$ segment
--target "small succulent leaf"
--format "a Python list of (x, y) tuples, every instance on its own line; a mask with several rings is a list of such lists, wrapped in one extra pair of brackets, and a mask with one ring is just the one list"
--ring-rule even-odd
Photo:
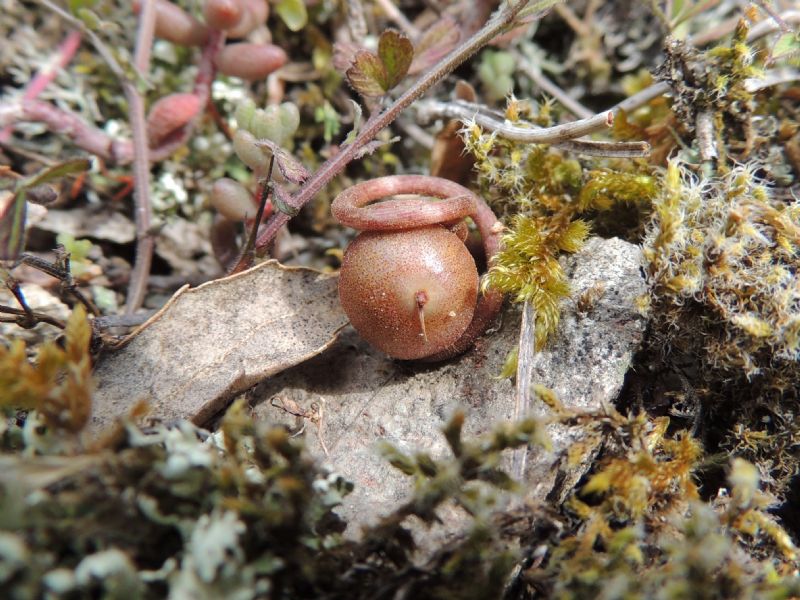
[(8, 192), (0, 192), (0, 260), (15, 260), (21, 252), (23, 247), (26, 212), (25, 188), (15, 194)]
[(283, 134), (278, 106), (269, 106), (264, 109), (257, 109), (251, 121), (250, 131), (257, 139), (262, 140), (266, 139), (280, 145), (283, 141), (282, 136)]
[(280, 0), (275, 9), (277, 13), (281, 18), (289, 29), (294, 32), (301, 30), (307, 24), (308, 16), (305, 4), (303, 0)]
[(75, 11), (75, 15), (91, 30), (94, 31), (101, 29), (102, 25), (102, 21), (96, 13), (89, 9), (84, 7), (80, 7)]
[(256, 106), (254, 101), (248, 98), (247, 98), (238, 105), (235, 110), (234, 116), (238, 127), (249, 131), (256, 112)]
[(294, 135), (300, 124), (300, 115), (298, 107), (294, 104), (290, 102), (284, 102), (279, 107), (279, 120), (281, 127), (283, 141), (291, 139)]
[(378, 97), (384, 95), (389, 88), (387, 81), (387, 74), (384, 65), (377, 56), (367, 51), (361, 51), (356, 54), (352, 65), (346, 70), (346, 77), (350, 85), (359, 93), (364, 96), (373, 97)]
[(16, 186), (17, 190), (31, 188), (54, 180), (67, 175), (81, 173), (87, 171), (91, 168), (91, 163), (89, 159), (76, 159), (54, 165), (43, 170), (30, 177), (20, 181)]
[(412, 43), (407, 37), (400, 33), (392, 30), (387, 30), (382, 33), (379, 39), (378, 50), (378, 56), (384, 67), (386, 75), (386, 91), (399, 84), (406, 75), (413, 60), (414, 50)]
[(269, 140), (259, 140), (256, 144), (261, 147), (268, 148), (272, 153), (279, 169), (284, 178), (292, 183), (299, 184), (306, 180), (309, 176), (309, 172), (295, 157), (275, 143)]

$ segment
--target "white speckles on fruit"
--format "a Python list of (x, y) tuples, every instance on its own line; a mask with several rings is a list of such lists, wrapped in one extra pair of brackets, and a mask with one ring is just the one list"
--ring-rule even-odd
[[(418, 359), (446, 349), (460, 338), (472, 320), (478, 292), (478, 273), (472, 257), (457, 236), (439, 225), (389, 233), (365, 232), (358, 236), (345, 251), (339, 285), (341, 302), (353, 325), (364, 339), (393, 357), (403, 359)], [(378, 296), (382, 299), (378, 303), (373, 299)]]

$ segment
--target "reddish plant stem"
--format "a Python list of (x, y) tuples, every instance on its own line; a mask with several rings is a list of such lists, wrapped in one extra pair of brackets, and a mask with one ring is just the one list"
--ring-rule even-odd
[(67, 136), (79, 147), (101, 158), (108, 163), (121, 164), (129, 163), (132, 158), (132, 146), (130, 140), (122, 140), (111, 137), (100, 129), (87, 124), (80, 116), (70, 111), (61, 109), (47, 102), (36, 100), (28, 100), (23, 103), (11, 104), (0, 107), (0, 126), (9, 125), (19, 122), (40, 122), (46, 124), (50, 132)]
[[(132, 167), (133, 183), (134, 213), (137, 240), (134, 265), (131, 273), (126, 300), (125, 315), (133, 314), (142, 304), (145, 296), (155, 243), (151, 232), (152, 210), (150, 199), (150, 172), (149, 147), (146, 126), (145, 103), (134, 82), (126, 78), (121, 84), (128, 103), (129, 115), (133, 145), (133, 162)], [(141, 77), (146, 77), (149, 67), (150, 48), (152, 44), (156, 10), (154, 0), (144, 0), (140, 16), (134, 59), (134, 65)]]
[[(343, 224), (360, 230), (377, 231), (405, 230), (437, 224), (449, 224), (469, 216), (474, 221), (481, 235), (487, 261), (498, 252), (500, 241), (500, 228), (496, 216), (482, 198), (459, 184), (443, 178), (419, 175), (397, 175), (372, 179), (353, 186), (338, 195), (331, 206), (332, 214)], [(453, 345), (421, 360), (430, 361), (441, 361), (465, 352), (487, 328), (498, 314), (503, 300), (502, 293), (489, 291), (479, 298), (472, 321), (464, 333)], [(397, 194), (416, 194), (443, 199), (436, 202), (420, 199), (392, 199), (371, 205), (376, 200)]]
[[(461, 44), (418, 80), (390, 106), (384, 110), (371, 116), (355, 140), (342, 148), (340, 152), (325, 162), (289, 200), (288, 205), (295, 210), (302, 208), (353, 160), (357, 157), (361, 149), (374, 139), (380, 131), (389, 125), (408, 107), (432, 87), (500, 33), (513, 22), (518, 13), (528, 4), (527, 0), (521, 0), (502, 10), (474, 35)], [(262, 252), (270, 245), (278, 231), (291, 219), (290, 215), (276, 211), (262, 230), (256, 242), (257, 251)]]
[[(51, 132), (69, 137), (77, 146), (99, 157), (110, 165), (125, 165), (133, 162), (133, 141), (111, 137), (103, 130), (86, 123), (81, 116), (43, 101), (28, 100), (24, 102), (0, 106), (0, 127), (12, 125), (18, 122), (40, 122), (46, 124)], [(223, 43), (222, 35), (217, 33), (211, 35), (200, 59), (193, 92), (205, 105), (210, 97), (210, 89), (216, 73), (213, 63), (213, 57)], [(188, 140), (195, 126), (196, 120), (184, 128), (181, 134), (158, 147), (150, 148), (149, 156), (150, 162), (158, 162), (167, 158)]]

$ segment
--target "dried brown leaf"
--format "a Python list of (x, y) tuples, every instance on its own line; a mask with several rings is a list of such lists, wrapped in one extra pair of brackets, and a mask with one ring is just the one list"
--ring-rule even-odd
[(425, 30), (414, 50), (414, 58), (408, 70), (408, 74), (417, 74), (433, 66), (454, 48), (460, 39), (460, 31), (457, 23), (451, 16), (444, 16)]
[(263, 139), (256, 142), (257, 146), (268, 148), (272, 153), (279, 170), (286, 180), (296, 184), (303, 183), (310, 175), (306, 168), (292, 155), (277, 144), (268, 139)]
[(332, 343), (348, 320), (339, 306), (336, 277), (307, 269), (283, 267), (273, 260), (245, 272), (189, 289), (180, 290), (163, 309), (139, 330), (125, 347), (102, 358), (96, 367), (97, 388), (92, 426), (96, 431), (128, 412), (141, 399), (150, 402), (152, 415), (167, 420), (184, 418), (203, 423), (220, 411), (230, 399), (261, 380), (314, 356)]

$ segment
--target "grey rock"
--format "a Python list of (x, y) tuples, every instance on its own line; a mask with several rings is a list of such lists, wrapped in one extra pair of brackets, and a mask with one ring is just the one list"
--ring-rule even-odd
[[(251, 396), (257, 417), (286, 425), (305, 437), (308, 447), (323, 463), (355, 483), (355, 491), (347, 497), (339, 512), (349, 523), (348, 533), (357, 537), (361, 525), (370, 524), (402, 503), (411, 493), (411, 482), (378, 455), (374, 445), (384, 439), (405, 451), (425, 451), (436, 457), (449, 452), (440, 430), (455, 409), (466, 410), (465, 436), (489, 432), (496, 423), (513, 417), (515, 400), (513, 381), (497, 378), (508, 352), (518, 343), (519, 309), (508, 305), (498, 331), (483, 337), (469, 353), (448, 362), (432, 365), (393, 361), (366, 345), (353, 330), (345, 331), (337, 342), (324, 353), (261, 384)], [(639, 248), (621, 240), (590, 239), (580, 253), (563, 258), (573, 294), (565, 303), (557, 334), (534, 359), (534, 382), (553, 389), (567, 408), (594, 409), (614, 402), (623, 384), (624, 376), (643, 337), (646, 321), (636, 310), (634, 300), (646, 291)], [(528, 499), (562, 501), (589, 467), (598, 443), (583, 440), (581, 431), (551, 425), (553, 452), (529, 449), (525, 478)], [(429, 546), (458, 531), (465, 518), (455, 507), (441, 509), (442, 526), (427, 538)], [(578, 441), (587, 445), (582, 463), (567, 467), (564, 453)], [(534, 411), (543, 415), (549, 409), (536, 399)], [(594, 297), (594, 303), (585, 303), (585, 297)]]

